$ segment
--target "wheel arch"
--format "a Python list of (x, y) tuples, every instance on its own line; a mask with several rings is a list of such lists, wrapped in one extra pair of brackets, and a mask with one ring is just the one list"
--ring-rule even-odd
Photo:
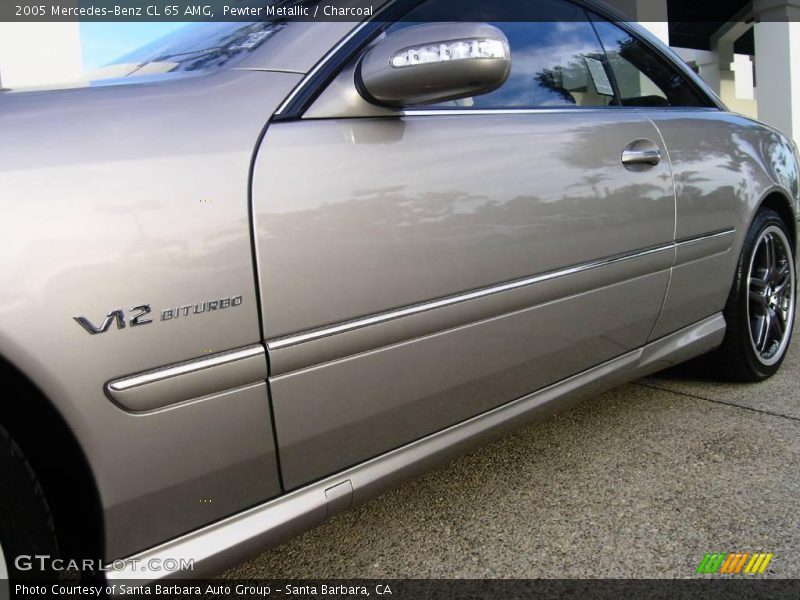
[(798, 226), (797, 217), (791, 202), (784, 192), (779, 190), (772, 190), (766, 194), (757, 207), (751, 218), (751, 223), (748, 223), (748, 228), (758, 212), (763, 208), (768, 208), (775, 211), (781, 218), (784, 222), (789, 232), (792, 248), (797, 252), (797, 233)]
[(101, 503), (94, 476), (84, 453), (74, 434), (60, 413), (37, 385), (5, 357), (0, 354), (0, 375), (8, 394), (24, 396), (24, 401), (9, 401), (0, 403), (0, 421), (23, 450), (41, 484), (53, 516), (59, 548), (63, 558), (88, 558), (99, 559), (104, 557), (104, 536)]

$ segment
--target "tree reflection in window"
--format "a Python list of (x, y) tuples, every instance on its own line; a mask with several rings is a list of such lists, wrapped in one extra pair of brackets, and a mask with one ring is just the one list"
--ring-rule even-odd
[[(439, 107), (466, 106), (477, 108), (520, 108), (562, 106), (607, 106), (614, 101), (612, 84), (603, 85), (608, 79), (602, 47), (586, 12), (580, 7), (564, 0), (541, 0), (522, 2), (514, 0), (496, 0), (490, 3), (483, 0), (428, 0), (414, 9), (401, 21), (390, 26), (387, 33), (421, 22), (433, 22), (450, 20), (488, 22), (502, 30), (508, 38), (511, 51), (511, 71), (505, 84), (493, 92), (472, 98), (434, 105)], [(597, 63), (586, 63), (590, 59)]]

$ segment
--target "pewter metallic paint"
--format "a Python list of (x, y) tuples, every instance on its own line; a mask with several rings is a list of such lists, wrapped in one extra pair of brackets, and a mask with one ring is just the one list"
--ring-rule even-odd
[[(348, 481), (353, 487), (352, 506), (360, 505), (406, 478), (436, 466), (473, 448), (491, 441), (572, 402), (598, 394), (633, 377), (642, 377), (712, 349), (722, 341), (725, 325), (724, 319), (718, 314), (642, 348), (437, 433), (288, 494), (282, 497), (136, 555), (140, 565), (148, 565), (150, 559), (191, 559), (195, 561), (193, 575), (198, 577), (216, 574), (278, 542), (321, 523), (331, 515), (325, 492)], [(131, 569), (129, 564), (125, 568), (108, 572), (110, 582), (150, 581), (185, 575), (181, 573)]]
[[(248, 175), (252, 155), (262, 127), (278, 104), (300, 80), (300, 75), (224, 70), (215, 74), (156, 83), (0, 96), (0, 186), (4, 210), (0, 225), (4, 248), (0, 256), (0, 354), (23, 371), (52, 401), (77, 437), (92, 467), (104, 511), (107, 557), (126, 555), (270, 498), (279, 492), (266, 384), (231, 390), (151, 414), (133, 415), (111, 402), (104, 392), (107, 381), (205, 355), (260, 343), (248, 219)], [(96, 322), (113, 309), (128, 309), (144, 302), (153, 306), (152, 324), (90, 335), (72, 319), (81, 314)], [(160, 323), (160, 309), (242, 294), (243, 305)]]
[[(198, 573), (219, 568), (324, 518), (347, 500), (328, 507), (324, 491), (350, 480), (356, 504), (419, 469), (499, 434), (549, 407), (711, 350), (723, 337), (723, 308), (745, 231), (761, 201), (775, 193), (797, 214), (797, 192), (774, 167), (778, 150), (790, 144), (774, 130), (720, 110), (664, 109), (540, 110), (436, 114), (417, 109), (393, 112), (359, 103), (348, 67), (300, 120), (271, 124), (259, 146), (263, 127), (303, 80), (353, 27), (350, 23), (291, 24), (232, 68), (202, 75), (65, 91), (0, 95), (0, 240), (0, 354), (40, 387), (74, 433), (87, 457), (101, 498), (108, 560), (156, 547), (142, 555), (199, 558)], [(149, 303), (154, 309), (152, 324), (90, 336), (72, 317), (101, 321), (109, 311)], [(502, 290), (284, 346), (278, 340), (497, 287)], [(160, 322), (159, 310), (241, 294), (242, 306)], [(645, 139), (662, 149), (662, 162), (652, 169), (626, 170), (619, 161), (624, 147)], [(146, 389), (129, 388), (112, 402), (106, 384), (195, 360), (189, 373), (150, 380)], [(209, 355), (273, 344), (246, 360), (209, 364)], [(274, 416), (286, 488), (297, 490), (282, 496), (271, 420)], [(262, 381), (265, 355), (271, 364), (268, 383)], [(595, 261), (622, 256), (627, 259), (594, 266)], [(248, 186), (253, 159), (252, 207)]]
[[(266, 339), (546, 272), (674, 241), (674, 197), (668, 161), (634, 173), (620, 164), (621, 151), (633, 140), (660, 141), (656, 128), (640, 113), (563, 110), (521, 115), (415, 116), (391, 119), (312, 120), (272, 125), (261, 147), (253, 183), (257, 251)], [(414, 318), (406, 319), (406, 334), (431, 335), (389, 348), (380, 334), (373, 334), (375, 344), (349, 359), (327, 365), (305, 364), (302, 371), (270, 379), (285, 486), (289, 489), (447, 426), (643, 345), (654, 325), (667, 284), (672, 255), (667, 251), (661, 262), (639, 272), (632, 264), (592, 286), (576, 289), (572, 276), (550, 282), (547, 306), (530, 297), (516, 307), (523, 312), (513, 316), (488, 310), (479, 318), (491, 320), (452, 331), (453, 312), (470, 309), (443, 307), (426, 315), (431, 327), (415, 333)], [(318, 176), (310, 181), (301, 172), (313, 164)], [(279, 350), (270, 353), (272, 362), (282, 362)], [(529, 293), (543, 293), (544, 286), (532, 285)]]
[[(263, 284), (264, 336), (268, 339), (397, 307), (673, 241), (674, 198), (668, 162), (642, 172), (632, 173), (620, 165), (621, 151), (637, 138), (659, 142), (658, 132), (645, 117), (633, 111), (560, 110), (537, 114), (432, 116), (379, 119), (314, 120), (272, 124), (260, 149), (253, 186), (257, 251)], [(313, 180), (302, 176), (310, 167), (316, 171)]]
[[(500, 87), (508, 78), (511, 68), (509, 44), (505, 34), (494, 26), (484, 23), (424, 23), (405, 28), (386, 39), (384, 43), (374, 45), (360, 60), (358, 68), (359, 79), (368, 97), (376, 104), (398, 107), (472, 97), (487, 93)], [(471, 39), (490, 40), (502, 45), (505, 55), (501, 57), (434, 62), (412, 67), (395, 67), (392, 63), (395, 56), (412, 48), (435, 44), (443, 40), (467, 40)]]
[(654, 339), (720, 309), (730, 289), (739, 252), (754, 212), (769, 193), (775, 192), (787, 200), (791, 199), (795, 215), (799, 214), (796, 197), (775, 172), (771, 155), (775, 145), (790, 145), (781, 134), (744, 117), (720, 111), (682, 111), (654, 110), (646, 113), (658, 128), (669, 150), (676, 190), (676, 239), (686, 239), (714, 229), (733, 227), (737, 232), (733, 252), (726, 252), (726, 248), (709, 249), (704, 256), (696, 255), (700, 248), (687, 248), (678, 255), (669, 290), (659, 321), (653, 333)]

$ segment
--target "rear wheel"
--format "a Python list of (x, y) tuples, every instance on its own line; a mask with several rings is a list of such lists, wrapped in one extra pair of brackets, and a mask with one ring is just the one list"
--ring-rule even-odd
[(747, 234), (738, 265), (735, 280), (724, 313), (727, 324), (726, 335), (717, 356), (721, 374), (730, 379), (753, 382), (765, 379), (775, 374), (784, 360), (791, 337), (795, 314), (796, 292), (796, 279), (794, 253), (785, 223), (773, 210), (765, 209), (758, 213)]

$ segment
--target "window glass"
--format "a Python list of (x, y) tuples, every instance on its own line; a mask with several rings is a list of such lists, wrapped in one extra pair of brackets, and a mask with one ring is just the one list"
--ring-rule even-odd
[[(255, 51), (285, 30), (291, 17), (266, 17), (262, 20), (254, 22), (237, 21), (227, 22), (191, 22), (89, 73), (91, 81), (169, 74), (183, 74), (199, 71), (205, 71), (227, 66)], [(229, 5), (238, 10), (251, 9), (263, 9), (267, 6), (290, 9), (298, 6), (313, 7), (320, 0), (241, 0)]]
[(608, 57), (608, 61), (617, 83), (623, 106), (691, 106), (706, 107), (711, 106), (708, 100), (701, 96), (683, 74), (656, 54), (641, 41), (635, 38), (618, 26), (594, 16), (596, 28)]
[(508, 38), (511, 51), (511, 72), (505, 84), (493, 92), (472, 98), (439, 104), (433, 107), (473, 107), (477, 109), (496, 108), (583, 106), (607, 106), (614, 103), (614, 93), (601, 44), (584, 10), (576, 5), (560, 0), (538, 0), (534, 2), (521, 2), (517, 0), (499, 0), (489, 3), (484, 0), (469, 0), (457, 3), (447, 0), (429, 0), (407, 14), (403, 21), (392, 24), (387, 33), (421, 22), (448, 20), (448, 10), (453, 20), (488, 22), (502, 30)]

